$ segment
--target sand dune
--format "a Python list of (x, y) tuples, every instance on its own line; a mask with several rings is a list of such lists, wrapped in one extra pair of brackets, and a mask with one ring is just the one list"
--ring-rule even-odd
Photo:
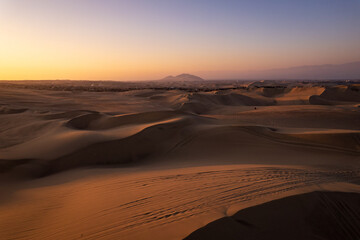
[(25, 112), (27, 109), (26, 108), (20, 109), (13, 108), (1, 107), (0, 110), (0, 114), (15, 114)]
[(360, 233), (359, 229), (360, 223), (360, 193), (322, 192), (314, 192), (301, 195), (293, 196), (263, 204), (258, 206), (242, 210), (237, 213), (233, 216), (223, 218), (211, 223), (189, 235), (186, 239), (257, 239), (331, 239), (360, 239)]
[(227, 119), (239, 123), (250, 125), (259, 125), (273, 127), (308, 128), (335, 129), (355, 129), (359, 130), (360, 122), (360, 113), (358, 108), (351, 105), (347, 107), (341, 106), (329, 106), (307, 105), (296, 105), (294, 106), (279, 106), (259, 107), (255, 110), (254, 108), (232, 108), (228, 109), (224, 108), (216, 111), (212, 111), (209, 116), (219, 119)]
[(329, 87), (324, 90), (320, 95), (315, 95), (311, 96), (309, 100), (311, 104), (328, 105), (346, 104), (351, 103), (356, 103), (360, 101), (360, 87), (357, 85), (352, 85), (348, 86), (343, 86)]
[[(285, 162), (289, 153), (300, 154), (288, 164), (296, 164), (300, 162), (298, 158), (303, 158), (309, 152), (322, 154), (327, 159), (321, 158), (311, 164), (334, 164), (344, 158), (343, 154), (358, 156), (360, 152), (359, 132), (341, 132), (329, 133), (325, 131), (312, 133), (312, 132), (301, 133), (298, 128), (296, 133), (282, 133), (270, 128), (255, 126), (219, 126), (219, 123), (206, 119), (197, 119), (186, 117), (150, 124), (140, 124), (114, 130), (109, 133), (104, 132), (80, 131), (75, 132), (66, 130), (60, 131), (56, 134), (37, 139), (31, 142), (2, 150), (3, 156), (9, 156), (13, 159), (23, 159), (27, 156), (34, 160), (27, 162), (25, 166), (20, 165), (13, 171), (30, 176), (41, 176), (76, 167), (108, 164), (137, 163), (151, 157), (162, 157), (170, 155), (179, 156), (186, 154), (200, 159), (206, 157), (210, 159), (223, 157), (233, 163), (267, 163), (258, 160), (263, 158), (256, 149), (263, 146), (262, 153), (278, 157), (271, 162), (279, 164)], [(48, 145), (46, 151), (41, 148), (44, 144)], [(205, 152), (206, 146), (214, 146)], [(341, 159), (335, 152), (341, 151)], [(282, 149), (284, 145), (288, 145), (285, 151)], [(34, 171), (35, 175), (27, 172)]]
[(188, 97), (190, 101), (197, 101), (202, 103), (206, 105), (208, 104), (229, 105), (233, 105), (238, 106), (236, 105), (253, 106), (264, 106), (271, 105), (274, 103), (270, 101), (265, 102), (258, 99), (243, 95), (234, 93), (228, 93), (222, 94), (221, 92), (217, 92), (214, 94), (192, 94)]
[(96, 111), (80, 110), (75, 110), (71, 111), (68, 111), (59, 113), (55, 113), (45, 114), (41, 117), (47, 120), (58, 119), (70, 119), (86, 114), (94, 114), (98, 113)]
[[(242, 211), (255, 211), (253, 225), (259, 224), (265, 229), (275, 229), (273, 225), (266, 225), (261, 219), (271, 213), (267, 204), (278, 204), (270, 201), (294, 195), (316, 191), (336, 191), (360, 193), (360, 111), (357, 87), (354, 83), (278, 82), (274, 81), (246, 84), (235, 82), (190, 82), (168, 85), (161, 81), (122, 85), (123, 89), (103, 83), (74, 86), (69, 81), (58, 87), (48, 86), (42, 82), (32, 85), (0, 85), (0, 190), (5, 193), (0, 198), (0, 239), (158, 239), (207, 238), (208, 234), (221, 228), (221, 236), (230, 236), (222, 230), (230, 229), (230, 233), (238, 234), (231, 226), (241, 224), (241, 232), (248, 234), (262, 233), (232, 220), (242, 215)], [(293, 200), (283, 199), (288, 210), (279, 211), (280, 217), (273, 221), (283, 229), (291, 224), (306, 235), (307, 224), (294, 206), (300, 201), (305, 204), (303, 209), (323, 209), (331, 203), (337, 203), (328, 211), (319, 212), (309, 218), (321, 220), (330, 213), (348, 221), (357, 211), (351, 199), (340, 193), (310, 193), (310, 195), (297, 196)], [(333, 227), (336, 234), (345, 229), (348, 235), (338, 235), (347, 238), (357, 236), (356, 224), (339, 225)], [(297, 218), (287, 222), (282, 222), (291, 210)], [(207, 224), (223, 217), (219, 226), (217, 221), (202, 229)], [(341, 208), (344, 215), (337, 215)], [(208, 226), (216, 226), (213, 231)]]
[(211, 110), (222, 108), (224, 106), (266, 106), (273, 105), (277, 102), (270, 99), (260, 98), (255, 95), (251, 96), (246, 95), (237, 93), (232, 93), (224, 92), (226, 93), (218, 92), (208, 93), (195, 93), (189, 94), (184, 98), (180, 100), (180, 102), (176, 103), (175, 106), (180, 105), (179, 110), (199, 114), (203, 114), (207, 113)]
[(172, 111), (159, 111), (157, 112), (146, 112), (134, 114), (130, 114), (115, 116), (111, 116), (103, 114), (97, 113), (92, 113), (80, 116), (72, 119), (67, 122), (65, 126), (77, 129), (96, 130), (103, 130), (122, 126), (127, 125), (140, 124), (145, 123), (156, 122), (174, 118), (180, 115), (179, 113)]
[(280, 95), (283, 95), (287, 93), (292, 90), (291, 88), (281, 87), (265, 87), (260, 90), (261, 94), (266, 97), (276, 97)]
[(193, 231), (216, 219), (231, 215), (244, 208), (287, 196), (316, 190), (347, 191), (358, 191), (359, 171), (354, 169), (331, 169), (301, 168), (274, 166), (249, 165), (235, 165), (221, 166), (217, 165), (212, 167), (207, 166), (161, 170), (141, 169), (134, 171), (128, 168), (123, 171), (116, 170), (86, 170), (69, 172), (63, 175), (57, 175), (28, 182), (19, 189), (18, 185), (12, 186), (8, 195), (2, 197), (0, 225), (3, 226), (0, 231), (0, 238), (55, 239), (77, 239), (81, 237), (88, 239), (182, 239)]
[(293, 105), (297, 104), (299, 105), (310, 104), (309, 100), (311, 96), (316, 95), (320, 95), (325, 89), (322, 87), (293, 87), (295, 88), (291, 88), (291, 90), (284, 94), (276, 97), (276, 100), (278, 104), (287, 105)]

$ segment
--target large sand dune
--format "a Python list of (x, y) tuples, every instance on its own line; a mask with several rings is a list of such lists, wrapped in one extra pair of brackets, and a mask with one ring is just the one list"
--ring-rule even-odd
[[(240, 211), (233, 216), (220, 219), (191, 234), (187, 239), (194, 239), (198, 240), (203, 239), (252, 239), (256, 240), (265, 239), (309, 239), (360, 239), (360, 233), (359, 229), (360, 221), (360, 194), (352, 193), (322, 192), (314, 192), (301, 195), (288, 197), (284, 199), (274, 201), (251, 208)], [(276, 217), (276, 221), (272, 220)]]
[[(0, 199), (0, 239), (182, 239), (194, 231), (217, 219), (230, 216), (242, 209), (291, 195), (316, 191), (336, 191), (360, 193), (360, 103), (358, 85), (345, 82), (337, 83), (255, 82), (251, 84), (225, 83), (184, 82), (180, 87), (157, 85), (165, 83), (160, 81), (155, 83), (143, 83), (129, 87), (100, 89), (92, 88), (88, 91), (83, 87), (76, 86), (77, 92), (67, 81), (65, 86), (49, 87), (45, 83), (8, 83), (0, 86), (0, 188), (3, 193)], [(231, 232), (244, 231), (225, 220), (215, 223), (215, 230), (230, 228)], [(267, 212), (260, 206), (255, 208), (255, 217), (261, 218)], [(312, 204), (317, 202), (317, 194), (304, 198)], [(201, 239), (213, 230), (199, 230)], [(299, 217), (294, 225), (298, 224), (299, 229), (306, 227)], [(298, 200), (289, 202), (288, 207), (293, 208)], [(279, 229), (286, 229), (286, 223), (279, 223)], [(355, 224), (350, 225), (358, 232), (360, 227)], [(197, 237), (198, 231), (188, 237)], [(263, 227), (273, 229), (272, 224)], [(335, 194), (336, 200), (341, 195)]]

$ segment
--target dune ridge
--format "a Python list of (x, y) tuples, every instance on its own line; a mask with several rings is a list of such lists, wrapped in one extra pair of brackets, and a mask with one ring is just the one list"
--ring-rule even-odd
[[(258, 144), (265, 141), (270, 141), (274, 147), (281, 147), (282, 144), (291, 145), (300, 149), (311, 149), (315, 151), (341, 152), (356, 156), (360, 156), (360, 133), (353, 132), (347, 133), (282, 133), (270, 128), (258, 126), (219, 126), (212, 121), (206, 119), (178, 118), (172, 121), (159, 123), (146, 127), (135, 133), (131, 132), (129, 136), (125, 136), (124, 138), (107, 141), (95, 140), (98, 142), (88, 144), (78, 148), (69, 153), (58, 157), (45, 160), (32, 160), (25, 163), (18, 161), (19, 165), (14, 172), (35, 177), (43, 176), (65, 170), (83, 166), (114, 164), (135, 163), (141, 162), (148, 158), (157, 156), (159, 157), (179, 151), (184, 152), (190, 151), (196, 154), (201, 154), (206, 156), (207, 154), (197, 150), (193, 145), (200, 141), (201, 144), (208, 145), (217, 139), (226, 138), (226, 133), (231, 132), (232, 137), (232, 141), (253, 138)], [(228, 157), (227, 149), (226, 145), (217, 144), (217, 152), (221, 153), (224, 157)], [(10, 166), (15, 166), (12, 160), (8, 160)], [(243, 147), (249, 144), (245, 142)], [(6, 161), (2, 160), (5, 166)], [(202, 136), (208, 136), (203, 139)]]

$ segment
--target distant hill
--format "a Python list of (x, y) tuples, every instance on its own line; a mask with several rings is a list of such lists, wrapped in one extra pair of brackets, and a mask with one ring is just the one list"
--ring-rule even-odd
[(353, 62), (351, 63), (334, 65), (334, 64), (317, 65), (313, 65), (294, 67), (290, 68), (274, 69), (256, 72), (252, 73), (253, 77), (269, 78), (276, 79), (360, 79), (360, 62)]
[(194, 75), (188, 74), (181, 74), (177, 76), (168, 76), (160, 80), (161, 81), (168, 81), (173, 82), (171, 81), (182, 82), (188, 82), (201, 81), (205, 81), (202, 78)]
[(314, 65), (300, 66), (288, 68), (283, 68), (273, 69), (258, 71), (223, 71), (203, 72), (199, 72), (205, 76), (211, 76), (212, 79), (237, 79), (260, 80), (349, 80), (360, 79), (360, 61), (358, 62), (354, 62), (343, 64), (334, 64)]

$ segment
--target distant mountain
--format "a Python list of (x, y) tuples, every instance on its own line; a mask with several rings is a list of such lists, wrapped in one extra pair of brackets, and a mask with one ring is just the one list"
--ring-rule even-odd
[(360, 62), (353, 62), (351, 63), (335, 65), (334, 64), (318, 65), (313, 65), (294, 67), (290, 68), (274, 69), (256, 72), (252, 73), (253, 77), (269, 78), (276, 79), (360, 79)]
[(258, 71), (226, 71), (204, 72), (199, 72), (208, 78), (217, 79), (234, 79), (263, 80), (331, 80), (347, 80), (360, 79), (360, 61), (358, 62), (354, 62), (343, 64), (336, 64), (314, 65), (300, 66), (288, 68), (283, 68), (266, 70)]
[(185, 82), (190, 82), (199, 81), (203, 81), (205, 80), (197, 76), (189, 74), (181, 74), (177, 76), (168, 76), (160, 80), (161, 81), (168, 81)]

